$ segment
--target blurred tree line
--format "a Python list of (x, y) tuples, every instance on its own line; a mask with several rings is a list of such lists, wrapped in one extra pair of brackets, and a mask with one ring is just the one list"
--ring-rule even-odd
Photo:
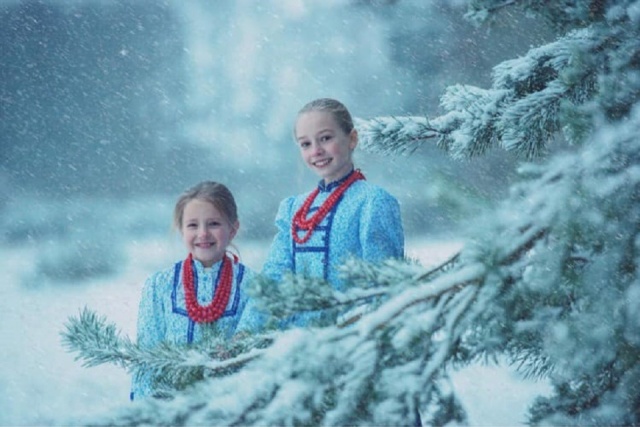
[[(0, 8), (0, 139), (0, 177), (4, 201), (30, 196), (40, 199), (69, 199), (88, 196), (122, 199), (161, 195), (174, 199), (178, 192), (202, 178), (226, 182), (239, 198), (245, 231), (252, 236), (270, 237), (278, 199), (309, 188), (316, 180), (303, 166), (291, 144), (291, 127), (297, 109), (313, 97), (332, 96), (343, 100), (357, 116), (365, 118), (383, 114), (434, 115), (443, 89), (458, 80), (480, 85), (488, 82), (490, 65), (551, 36), (551, 30), (533, 24), (522, 15), (508, 15), (488, 33), (479, 31), (462, 18), (463, 2), (385, 1), (303, 2), (217, 2), (95, 1), (6, 2)], [(401, 199), (408, 233), (438, 230), (471, 213), (505, 191), (514, 166), (508, 154), (500, 153), (475, 161), (474, 167), (451, 161), (434, 147), (423, 147), (413, 157), (399, 160), (359, 153), (358, 162), (369, 178), (387, 187)], [(429, 180), (429, 188), (416, 184)]]

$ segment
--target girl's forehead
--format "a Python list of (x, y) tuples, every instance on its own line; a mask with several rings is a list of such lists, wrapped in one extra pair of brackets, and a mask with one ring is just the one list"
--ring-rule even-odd
[(184, 207), (184, 214), (190, 213), (194, 214), (203, 212), (210, 213), (221, 214), (215, 204), (208, 200), (198, 198), (194, 198), (186, 203)]
[(330, 128), (337, 128), (338, 124), (336, 119), (332, 113), (323, 111), (308, 111), (310, 112), (305, 112), (299, 115), (296, 121), (295, 129), (297, 133), (308, 131), (316, 131), (319, 127)]
[(312, 110), (310, 111), (306, 111), (300, 114), (297, 121), (299, 122), (303, 120), (307, 121), (308, 120), (330, 120), (334, 121), (334, 114), (330, 112), (326, 111), (316, 110)]

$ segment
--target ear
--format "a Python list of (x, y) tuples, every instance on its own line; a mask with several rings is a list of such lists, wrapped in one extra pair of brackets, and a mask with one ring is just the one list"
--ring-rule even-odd
[(356, 147), (358, 143), (358, 133), (356, 129), (354, 127), (349, 134), (349, 148), (353, 151)]
[(233, 239), (236, 235), (240, 227), (240, 224), (238, 220), (236, 220), (232, 225), (232, 229), (230, 237), (230, 240), (234, 240)]

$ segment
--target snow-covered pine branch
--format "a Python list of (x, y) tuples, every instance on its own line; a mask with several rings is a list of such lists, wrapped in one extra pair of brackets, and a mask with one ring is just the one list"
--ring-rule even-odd
[(557, 133), (564, 130), (569, 141), (576, 142), (576, 137), (585, 133), (572, 131), (571, 123), (560, 124), (559, 111), (565, 103), (579, 105), (589, 100), (596, 92), (596, 66), (587, 67), (578, 59), (602, 43), (589, 28), (570, 33), (550, 44), (530, 50), (524, 57), (504, 62), (493, 68), (493, 86), (489, 90), (467, 85), (454, 85), (447, 88), (440, 104), (445, 114), (431, 119), (416, 117), (379, 117), (368, 120), (358, 119), (356, 123), (361, 139), (363, 149), (374, 152), (391, 153), (411, 153), (427, 140), (435, 139), (437, 145), (447, 151), (455, 158), (468, 158), (484, 154), (487, 150), (497, 147), (514, 152), (526, 159), (538, 157), (546, 152), (547, 146)]
[(76, 360), (83, 360), (83, 366), (91, 367), (106, 363), (112, 363), (126, 369), (131, 364), (134, 345), (128, 338), (120, 336), (115, 324), (108, 324), (106, 318), (98, 315), (85, 307), (77, 317), (70, 317), (65, 325), (65, 329), (61, 334), (63, 347), (71, 352), (77, 352)]
[[(282, 286), (265, 276), (259, 274), (252, 283), (250, 294), (257, 302), (258, 307), (267, 315), (268, 327), (277, 326), (278, 322), (301, 310), (305, 311), (314, 309), (323, 310), (329, 310), (337, 306), (333, 290), (324, 280), (317, 278), (308, 278), (287, 274), (282, 277)], [(306, 284), (301, 287), (301, 283)]]
[(363, 305), (369, 311), (406, 287), (425, 280), (454, 267), (457, 254), (440, 265), (436, 266), (425, 272), (423, 266), (407, 260), (387, 260), (374, 264), (355, 258), (348, 258), (340, 268), (341, 279), (350, 284), (344, 292), (336, 291), (323, 280), (286, 274), (278, 285), (270, 279), (260, 275), (253, 283), (250, 293), (271, 321), (275, 324), (279, 321), (300, 311), (312, 311), (317, 310), (332, 311), (332, 315), (326, 314), (314, 322), (315, 326), (327, 326), (335, 323), (337, 317), (341, 312), (339, 323), (345, 322), (350, 323), (362, 316)]
[(190, 384), (208, 377), (225, 375), (237, 369), (260, 354), (261, 349), (271, 341), (268, 335), (261, 337), (239, 337), (231, 342), (213, 337), (212, 339), (194, 346), (178, 346), (163, 344), (151, 350), (140, 347), (125, 336), (120, 336), (115, 325), (107, 322), (105, 318), (85, 307), (77, 317), (69, 317), (62, 334), (62, 342), (67, 351), (77, 353), (75, 359), (83, 361), (83, 366), (91, 367), (103, 364), (113, 364), (123, 368), (130, 372), (138, 366), (144, 366), (163, 379), (162, 387), (164, 392), (169, 394)]
[(439, 131), (427, 118), (421, 117), (379, 117), (369, 120), (365, 120), (358, 118), (354, 118), (354, 125), (358, 131), (360, 143), (363, 149), (367, 151), (379, 153), (399, 153), (408, 154), (413, 152), (417, 149), (426, 141), (436, 138)]

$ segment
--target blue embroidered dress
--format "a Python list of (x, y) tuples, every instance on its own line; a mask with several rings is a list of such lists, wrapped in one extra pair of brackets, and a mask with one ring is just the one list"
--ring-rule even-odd
[[(151, 275), (145, 282), (139, 308), (137, 330), (137, 341), (140, 346), (151, 349), (163, 342), (178, 344), (188, 344), (199, 341), (202, 337), (202, 326), (189, 318), (187, 314), (182, 276), (182, 260), (171, 267)], [(247, 286), (256, 274), (241, 263), (234, 263), (232, 291), (225, 311), (222, 316), (206, 328), (214, 328), (213, 333), (228, 338), (232, 338), (242, 318), (244, 325), (253, 323), (247, 318), (256, 315), (250, 308), (246, 310), (248, 299)], [(194, 281), (198, 300), (201, 305), (208, 305), (212, 300), (221, 271), (221, 262), (214, 264), (211, 269), (205, 269), (201, 262), (194, 260)], [(133, 374), (131, 400), (150, 395), (153, 391), (153, 380), (149, 372), (138, 370)]]
[[(292, 218), (311, 192), (284, 199), (280, 204), (276, 218), (277, 231), (261, 273), (278, 282), (286, 271), (309, 277), (318, 277), (327, 280), (336, 290), (344, 291), (344, 283), (339, 277), (338, 268), (350, 255), (371, 262), (376, 262), (390, 258), (402, 258), (404, 254), (404, 235), (398, 201), (384, 189), (365, 180), (357, 180), (350, 186), (316, 229), (309, 240), (302, 244), (296, 243), (291, 234)], [(353, 171), (342, 179), (325, 185), (323, 180), (318, 184), (319, 192), (309, 211), (309, 216), (313, 215), (332, 192), (354, 172)], [(306, 321), (295, 321), (299, 325), (304, 325)], [(303, 229), (297, 236), (301, 237), (305, 234)]]

